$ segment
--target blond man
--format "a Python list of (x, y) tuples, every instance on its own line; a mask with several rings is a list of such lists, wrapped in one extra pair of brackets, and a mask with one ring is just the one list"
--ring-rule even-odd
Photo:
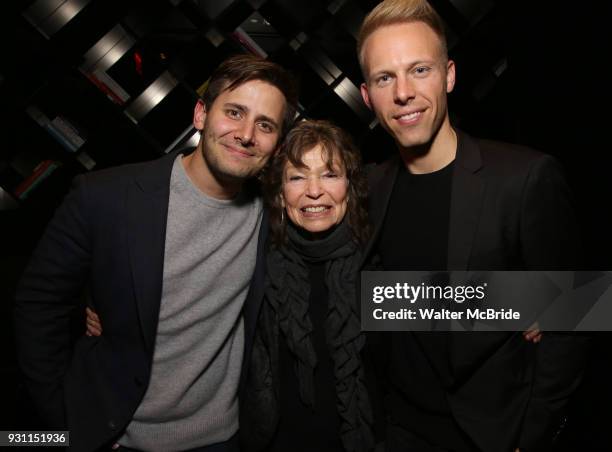
[[(448, 58), (443, 21), (425, 0), (386, 0), (373, 9), (363, 22), (358, 41), (358, 55), (365, 81), (361, 87), (362, 98), (395, 141), (399, 154), (370, 172), (371, 215), (376, 229), (367, 254), (379, 254), (385, 270), (525, 270), (568, 269), (575, 265), (580, 248), (568, 188), (554, 158), (524, 147), (475, 139), (454, 127), (449, 120), (447, 97), (456, 83), (456, 64)], [(566, 402), (578, 383), (584, 362), (585, 339), (547, 332), (539, 344), (523, 340), (521, 333), (397, 333), (384, 334), (373, 339), (383, 397), (388, 451), (482, 451), (545, 450), (551, 447), (564, 423)]]

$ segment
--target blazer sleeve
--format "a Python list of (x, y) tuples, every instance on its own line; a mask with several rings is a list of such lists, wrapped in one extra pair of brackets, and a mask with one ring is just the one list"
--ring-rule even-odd
[(532, 270), (576, 270), (582, 263), (582, 245), (573, 205), (573, 199), (560, 166), (555, 159), (543, 154), (531, 163), (524, 187), (521, 200), (520, 226), (521, 250), (525, 268)]
[[(570, 192), (559, 166), (552, 157), (543, 156), (532, 164), (523, 193), (521, 215), (521, 238), (523, 259), (527, 270), (575, 270), (580, 268), (582, 250)], [(567, 402), (579, 384), (585, 364), (589, 343), (587, 336), (576, 333), (544, 332), (541, 342), (536, 347), (536, 361), (533, 387), (521, 431), (519, 446), (521, 450), (548, 450), (564, 425)]]
[(81, 175), (75, 181), (73, 188), (55, 214), (38, 244), (17, 288), (14, 315), (18, 361), (25, 379), (25, 385), (37, 408), (42, 420), (49, 428), (60, 429), (66, 426), (62, 381), (69, 364), (71, 354), (70, 335), (70, 318), (79, 302), (91, 264), (90, 234), (85, 214), (88, 205), (84, 179)]

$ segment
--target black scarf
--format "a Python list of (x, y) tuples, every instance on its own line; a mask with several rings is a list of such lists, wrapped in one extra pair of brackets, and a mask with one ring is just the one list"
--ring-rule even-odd
[[(326, 339), (333, 362), (338, 412), (340, 416), (340, 437), (345, 450), (351, 452), (367, 451), (373, 447), (372, 424), (372, 411), (366, 387), (361, 355), (365, 342), (365, 336), (360, 329), (360, 316), (355, 292), (361, 254), (358, 246), (353, 240), (349, 227), (343, 222), (327, 236), (319, 240), (309, 240), (303, 237), (291, 226), (287, 227), (288, 244), (279, 248), (271, 248), (267, 258), (267, 277), (265, 297), (261, 315), (265, 319), (259, 324), (265, 328), (275, 328), (277, 331), (261, 332), (274, 339), (272, 347), (278, 347), (278, 329), (282, 332), (295, 359), (295, 369), (300, 390), (300, 397), (307, 406), (314, 407), (314, 371), (318, 361), (311, 337), (313, 329), (308, 313), (310, 291), (309, 276), (306, 262), (325, 262), (325, 282), (329, 293), (328, 310), (325, 327)], [(271, 364), (276, 360), (268, 358), (267, 363)]]

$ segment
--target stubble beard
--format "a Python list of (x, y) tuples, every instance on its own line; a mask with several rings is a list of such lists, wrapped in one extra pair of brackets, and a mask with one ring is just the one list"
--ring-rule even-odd
[(215, 142), (211, 137), (207, 137), (202, 144), (201, 153), (206, 164), (215, 179), (231, 186), (241, 185), (246, 181), (259, 173), (260, 168), (247, 166), (241, 167), (226, 165), (223, 160), (223, 156), (218, 155), (224, 151), (220, 142)]

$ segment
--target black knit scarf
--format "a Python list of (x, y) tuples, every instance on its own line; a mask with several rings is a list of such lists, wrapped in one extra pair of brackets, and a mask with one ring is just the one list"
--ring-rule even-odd
[[(295, 359), (295, 368), (302, 400), (309, 407), (314, 407), (314, 371), (317, 364), (317, 357), (312, 341), (313, 327), (308, 313), (310, 291), (309, 276), (306, 262), (325, 262), (325, 283), (329, 293), (327, 314), (325, 327), (327, 344), (332, 358), (337, 398), (337, 409), (340, 416), (340, 437), (345, 450), (351, 452), (367, 451), (373, 447), (372, 424), (372, 411), (366, 387), (361, 355), (365, 342), (365, 336), (360, 329), (360, 318), (356, 293), (356, 281), (360, 259), (359, 247), (353, 240), (349, 227), (343, 222), (324, 238), (316, 240), (310, 240), (303, 237), (291, 226), (287, 227), (288, 245), (271, 249), (268, 254), (267, 267), (268, 276), (264, 302), (261, 315), (267, 318), (259, 324), (280, 329), (286, 339), (288, 347)], [(268, 332), (267, 336), (279, 338), (279, 334)]]

